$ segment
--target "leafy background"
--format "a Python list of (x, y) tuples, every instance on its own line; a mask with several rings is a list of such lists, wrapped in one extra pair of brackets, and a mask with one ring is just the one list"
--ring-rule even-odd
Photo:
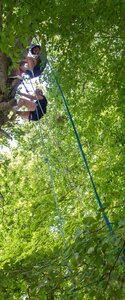
[(124, 128), (124, 89), (125, 73), (124, 69), (125, 35), (124, 29), (125, 9), (124, 1), (111, 0), (101, 1), (51, 1), (10, 1), (5, 0), (2, 4), (0, 46), (1, 50), (10, 56), (15, 64), (20, 54), (20, 48), (15, 48), (15, 39), (20, 38), (23, 47), (27, 47), (28, 38), (37, 34), (44, 34), (47, 44), (48, 58), (51, 62), (69, 105), (75, 123), (99, 194), (103, 203), (104, 211), (108, 216), (118, 239), (114, 244), (114, 238), (107, 229), (102, 217), (102, 211), (99, 209), (84, 165), (59, 91), (49, 70), (45, 70), (43, 80), (48, 82), (46, 94), (48, 101), (48, 108), (47, 115), (41, 120), (40, 124), (14, 122), (12, 128), (5, 128), (16, 142), (16, 148), (12, 147), (10, 142), (4, 137), (1, 142), (10, 150), (1, 154), (1, 190), (0, 271), (0, 291), (1, 299), (45, 299), (49, 300), (58, 299), (125, 299), (125, 284), (124, 265), (121, 258), (121, 251), (125, 254), (124, 245), (125, 220), (124, 215), (124, 143), (125, 139)]

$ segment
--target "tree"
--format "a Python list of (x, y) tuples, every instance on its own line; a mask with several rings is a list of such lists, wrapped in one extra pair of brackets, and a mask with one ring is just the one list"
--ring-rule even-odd
[[(123, 45), (122, 41), (124, 36), (123, 29), (123, 19), (124, 3), (118, 3), (117, 1), (107, 4), (103, 1), (88, 1), (87, 4), (83, 1), (79, 0), (77, 3), (77, 8), (75, 1), (60, 1), (52, 2), (45, 1), (41, 5), (41, 1), (37, 1), (37, 6), (34, 1), (32, 4), (27, 1), (15, 1), (1, 1), (1, 15), (0, 19), (1, 23), (1, 39), (0, 43), (1, 47), (1, 79), (0, 77), (1, 88), (1, 111), (4, 111), (4, 117), (0, 123), (5, 123), (6, 121), (7, 112), (14, 103), (13, 99), (7, 100), (8, 96), (6, 86), (6, 82), (8, 74), (8, 55), (15, 65), (19, 61), (23, 51), (23, 49), (27, 47), (27, 41), (38, 32), (45, 34), (48, 40), (48, 52), (55, 48), (55, 50), (59, 49), (58, 58), (58, 66), (61, 76), (61, 70), (65, 70), (65, 78), (69, 79), (69, 73), (70, 75), (70, 82), (76, 84), (80, 78), (84, 76), (83, 85), (87, 78), (90, 79), (96, 74), (96, 64), (103, 60), (101, 57), (108, 51), (110, 60), (114, 49), (119, 52)], [(68, 89), (70, 91), (69, 80), (64, 83), (68, 82)], [(94, 65), (91, 65), (91, 61), (93, 61)], [(99, 52), (99, 44), (101, 48)]]
[[(121, 249), (124, 254), (124, 232), (125, 228), (124, 213), (124, 113), (123, 109), (124, 97), (124, 32), (123, 28), (124, 16), (124, 3), (116, 1), (78, 1), (74, 1), (38, 2), (18, 1), (5, 1), (2, 7), (3, 11), (2, 18), (1, 50), (4, 57), (10, 57), (13, 62), (20, 56), (20, 49), (13, 52), (14, 46), (19, 37), (22, 44), (22, 52), (27, 43), (27, 39), (37, 33), (45, 34), (48, 46), (48, 53), (67, 99), (87, 157), (97, 189), (102, 199), (105, 211), (108, 215), (117, 237), (117, 243), (114, 243), (113, 238), (107, 230), (102, 218), (102, 212), (98, 207), (84, 167), (78, 149), (69, 121), (62, 105), (62, 99), (51, 75), (47, 74), (49, 81), (48, 90), (49, 106), (47, 116), (41, 121), (47, 153), (46, 158), (36, 124), (24, 124), (21, 129), (17, 122), (8, 132), (17, 140), (18, 146), (10, 155), (3, 155), (2, 167), (1, 216), (1, 276), (3, 280), (1, 284), (1, 294), (4, 299), (20, 298), (23, 294), (32, 299), (81, 299), (124, 299), (125, 295), (124, 284), (124, 266), (121, 262)], [(54, 186), (57, 197), (58, 203), (55, 202), (54, 196), (47, 168), (47, 158), (49, 158)]]

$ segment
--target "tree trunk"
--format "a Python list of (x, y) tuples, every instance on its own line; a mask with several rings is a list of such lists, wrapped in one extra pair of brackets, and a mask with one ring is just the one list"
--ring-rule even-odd
[(14, 94), (12, 99), (11, 94), (10, 90), (12, 89), (10, 84), (10, 88), (9, 88), (7, 83), (8, 75), (8, 70), (10, 62), (10, 59), (7, 57), (8, 56), (0, 51), (0, 128), (1, 130), (1, 126), (5, 124), (8, 120), (8, 116), (11, 108), (13, 107), (15, 103)]
[(0, 52), (0, 95), (4, 93), (5, 93), (6, 87), (7, 78), (8, 66), (8, 59), (6, 55), (4, 53)]

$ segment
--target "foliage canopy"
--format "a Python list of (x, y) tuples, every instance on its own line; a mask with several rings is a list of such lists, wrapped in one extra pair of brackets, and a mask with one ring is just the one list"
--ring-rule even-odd
[[(0, 49), (16, 63), (27, 44), (28, 39), (36, 34), (43, 34), (46, 38), (49, 61), (51, 61), (68, 102), (82, 143), (89, 163), (96, 186), (117, 237), (117, 243), (115, 244), (102, 219), (102, 211), (99, 209), (76, 143), (61, 97), (53, 79), (47, 70), (44, 75), (49, 83), (47, 89), (47, 97), (49, 102), (47, 116), (41, 120), (42, 131), (46, 152), (43, 146), (38, 124), (31, 124), (25, 123), (21, 125), (16, 121), (10, 129), (7, 125), (5, 129), (16, 141), (18, 147), (12, 148), (6, 137), (2, 138), (3, 144), (8, 146), (10, 153), (2, 153), (1, 166), (1, 225), (0, 241), (1, 245), (0, 254), (0, 289), (1, 299), (22, 299), (20, 298), (45, 300), (62, 299), (104, 299), (125, 299), (124, 281), (125, 283), (124, 266), (120, 260), (121, 251), (125, 252), (125, 247), (124, 188), (124, 146), (125, 142), (124, 125), (124, 104), (125, 92), (124, 83), (125, 73), (124, 69), (125, 51), (124, 15), (125, 7), (124, 1), (113, 0), (85, 1), (63, 0), (47, 1), (12, 1), (3, 0), (1, 6), (1, 26)], [(16, 47), (18, 39), (20, 47)], [(49, 170), (46, 157), (48, 158)]]

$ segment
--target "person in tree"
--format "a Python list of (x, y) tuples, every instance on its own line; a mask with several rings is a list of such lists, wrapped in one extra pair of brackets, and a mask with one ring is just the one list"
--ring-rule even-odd
[[(16, 110), (16, 114), (21, 117), (29, 120), (30, 121), (37, 121), (46, 114), (47, 100), (45, 96), (44, 97), (43, 92), (41, 89), (37, 89), (35, 90), (35, 94), (34, 96), (29, 94), (21, 93), (20, 91), (20, 95), (21, 97), (17, 105), (14, 109)], [(25, 111), (17, 111), (22, 107), (24, 106), (29, 110)]]
[(29, 75), (30, 78), (33, 78), (34, 76), (34, 68), (40, 64), (41, 60), (40, 56), (41, 52), (41, 46), (36, 44), (33, 44), (29, 50), (29, 51), (25, 59), (20, 63), (19, 68), (20, 69), (16, 70), (16, 75), (22, 76), (21, 75), (24, 73), (28, 75)]
[(29, 49), (29, 51), (25, 58), (20, 62), (19, 67), (18, 69), (15, 69), (13, 73), (14, 77), (17, 76), (22, 76), (23, 73), (27, 74), (31, 78), (39, 76), (43, 71), (46, 65), (47, 54), (46, 53), (46, 47), (44, 38), (42, 38), (41, 45), (41, 46), (38, 44), (31, 44), (31, 46)]

